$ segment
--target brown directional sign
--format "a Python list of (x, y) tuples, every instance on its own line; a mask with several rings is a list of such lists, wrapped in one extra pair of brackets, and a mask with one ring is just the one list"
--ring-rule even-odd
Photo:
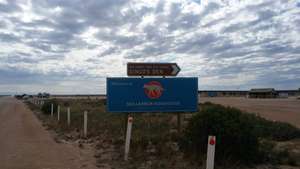
[(127, 75), (130, 76), (176, 76), (180, 71), (180, 70), (179, 66), (175, 63), (127, 63)]

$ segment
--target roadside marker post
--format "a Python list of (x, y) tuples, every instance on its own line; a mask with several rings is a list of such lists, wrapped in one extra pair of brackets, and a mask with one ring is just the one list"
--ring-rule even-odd
[(206, 169), (214, 169), (214, 161), (215, 151), (216, 137), (214, 136), (209, 136), (208, 139), (207, 157), (207, 162)]
[(51, 117), (53, 117), (54, 106), (52, 102), (51, 107)]
[(57, 118), (59, 122), (60, 120), (60, 106), (58, 104), (57, 111)]
[(67, 123), (69, 127), (71, 122), (70, 117), (70, 107), (68, 107), (67, 110)]
[(87, 118), (88, 112), (86, 111), (84, 111), (84, 137), (87, 137), (87, 121), (88, 119), (87, 120), (88, 116)]
[(130, 116), (128, 117), (127, 126), (126, 138), (125, 145), (125, 151), (124, 160), (127, 161), (128, 159), (128, 158), (130, 147), (131, 133), (132, 129), (133, 117)]

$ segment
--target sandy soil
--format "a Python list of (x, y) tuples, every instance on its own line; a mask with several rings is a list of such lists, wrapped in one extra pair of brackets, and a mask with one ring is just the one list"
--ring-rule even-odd
[(80, 149), (71, 144), (55, 142), (49, 132), (44, 129), (40, 122), (29, 109), (27, 109), (23, 103), (11, 97), (0, 98), (0, 117), (1, 121), (0, 126), (0, 168), (3, 169), (76, 169), (83, 168), (92, 169), (96, 168), (93, 161), (93, 154), (88, 155), (83, 153)]
[(203, 103), (208, 101), (214, 103), (235, 107), (252, 113), (257, 113), (266, 118), (272, 120), (287, 122), (296, 126), (300, 128), (300, 101), (295, 98), (277, 99), (255, 99), (236, 97), (201, 97), (199, 102)]

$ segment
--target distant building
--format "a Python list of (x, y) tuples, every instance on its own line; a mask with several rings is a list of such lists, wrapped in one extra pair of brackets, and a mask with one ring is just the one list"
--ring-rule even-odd
[(260, 89), (251, 89), (250, 91), (246, 90), (202, 90), (198, 91), (198, 94), (200, 98), (203, 97), (240, 97), (259, 98), (284, 98), (300, 96), (300, 89), (290, 90), (276, 90), (273, 88), (262, 88)]
[(274, 88), (263, 88), (261, 89), (251, 89), (248, 93), (249, 98), (275, 98), (279, 95), (278, 94), (275, 90)]
[(279, 95), (283, 95), (281, 94), (286, 95), (287, 93), (288, 97), (292, 96), (291, 97), (299, 96), (300, 94), (300, 90), (277, 90), (277, 92)]
[(246, 97), (248, 93), (248, 91), (236, 90), (237, 91), (233, 90), (217, 90), (211, 91), (203, 90), (198, 92), (201, 98), (202, 97)]

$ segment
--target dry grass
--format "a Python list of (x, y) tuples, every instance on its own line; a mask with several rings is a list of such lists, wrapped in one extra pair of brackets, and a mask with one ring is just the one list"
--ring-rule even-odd
[[(61, 117), (59, 123), (56, 119), (57, 115), (55, 111), (53, 119), (50, 115), (39, 113), (37, 114), (47, 127), (56, 131), (62, 139), (73, 141), (84, 140), (81, 142), (94, 142), (95, 146), (97, 150), (95, 156), (98, 160), (99, 168), (110, 168), (108, 167), (127, 169), (141, 168), (148, 169), (152, 168), (169, 169), (169, 168), (176, 169), (194, 169), (205, 168), (205, 157), (203, 157), (202, 163), (193, 163), (192, 160), (186, 158), (179, 149), (177, 142), (181, 135), (177, 130), (176, 114), (166, 113), (149, 114), (145, 113), (141, 114), (132, 114), (134, 119), (133, 126), (131, 147), (130, 158), (128, 162), (123, 162), (124, 140), (127, 114), (115, 113), (108, 113), (105, 109), (105, 102), (102, 100), (80, 99), (60, 99), (56, 100), (61, 107)], [(83, 138), (83, 113), (86, 109), (88, 112), (88, 138)], [(71, 107), (71, 126), (67, 126), (67, 105)], [(40, 110), (36, 106), (29, 104), (30, 108), (36, 111)], [(245, 168), (237, 164), (232, 167), (234, 168)], [(221, 166), (216, 166), (219, 168), (224, 168)], [(185, 116), (187, 117), (191, 116), (190, 114)]]

